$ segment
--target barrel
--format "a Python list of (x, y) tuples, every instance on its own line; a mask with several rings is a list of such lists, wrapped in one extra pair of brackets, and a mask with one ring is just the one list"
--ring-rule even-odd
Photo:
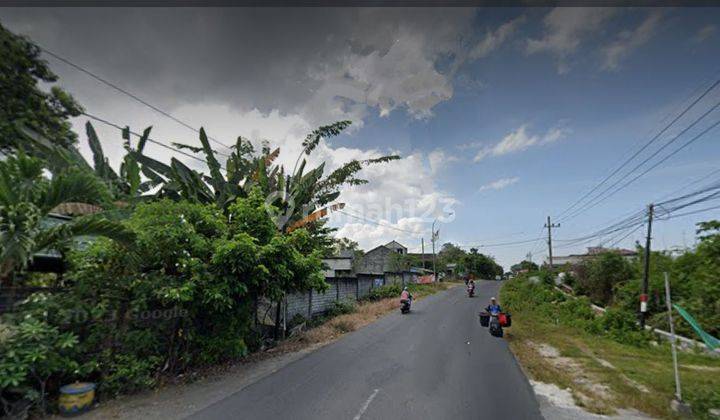
[(60, 413), (65, 416), (71, 416), (81, 413), (90, 409), (95, 395), (95, 383), (74, 383), (60, 387), (60, 394), (58, 402)]

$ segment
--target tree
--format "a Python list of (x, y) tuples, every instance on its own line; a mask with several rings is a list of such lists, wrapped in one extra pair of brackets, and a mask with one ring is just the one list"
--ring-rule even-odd
[(355, 251), (360, 250), (358, 242), (352, 240), (348, 238), (335, 238), (334, 243), (334, 250), (337, 255), (342, 251)]
[(577, 283), (577, 292), (586, 295), (595, 303), (599, 305), (606, 306), (612, 302), (615, 292), (617, 286), (633, 278), (633, 274), (632, 266), (623, 256), (616, 252), (608, 251), (600, 254), (584, 263), (587, 267), (583, 276), (578, 276)]
[(45, 249), (61, 249), (66, 246), (77, 236), (90, 235), (101, 235), (129, 244), (134, 240), (134, 235), (120, 224), (108, 220), (98, 215), (77, 218), (69, 223), (47, 228), (40, 223), (58, 205), (69, 202), (83, 202), (93, 204), (108, 204), (110, 196), (106, 188), (94, 175), (82, 170), (68, 170), (49, 179), (43, 173), (44, 166), (41, 160), (27, 156), (22, 151), (16, 156), (8, 156), (5, 161), (0, 162), (0, 285), (8, 285), (11, 276), (14, 272), (24, 269), (35, 253)]
[(52, 144), (70, 148), (76, 141), (76, 135), (72, 132), (68, 117), (79, 116), (83, 109), (68, 93), (56, 86), (50, 87), (50, 92), (46, 92), (39, 88), (38, 83), (51, 83), (57, 81), (57, 77), (49, 68), (46, 62), (40, 58), (41, 49), (24, 37), (14, 35), (0, 24), (0, 105), (0, 151), (7, 152), (19, 148), (27, 149), (29, 144), (22, 142), (23, 136), (18, 126), (28, 127), (48, 139)]
[(536, 271), (540, 270), (537, 264), (531, 261), (527, 260), (524, 260), (519, 263), (512, 266), (510, 271), (516, 274), (521, 271), (523, 270), (527, 270), (529, 272)]
[(447, 270), (448, 264), (456, 264), (455, 273), (463, 273), (465, 270), (464, 264), (464, 259), (467, 254), (466, 252), (457, 246), (451, 243), (444, 243), (437, 256), (438, 265), (440, 270), (443, 271)]
[(469, 253), (465, 255), (462, 261), (463, 266), (467, 272), (469, 274), (482, 279), (494, 279), (496, 275), (503, 275), (503, 268), (495, 262), (493, 258), (480, 253), (476, 248), (471, 248)]
[(400, 272), (407, 271), (414, 267), (418, 267), (421, 265), (419, 258), (413, 255), (403, 254), (392, 252), (389, 258), (389, 267), (391, 271), (396, 272)]
[[(307, 135), (303, 143), (303, 149), (291, 174), (286, 172), (284, 166), (272, 164), (280, 154), (280, 148), (272, 150), (266, 146), (258, 154), (248, 141), (239, 137), (225, 165), (226, 174), (221, 173), (222, 167), (209, 143), (204, 129), (199, 130), (202, 148), (175, 144), (181, 147), (204, 153), (210, 174), (206, 175), (191, 169), (175, 158), (167, 165), (148, 157), (137, 151), (130, 151), (131, 155), (140, 163), (144, 174), (151, 179), (158, 180), (162, 186), (157, 195), (161, 197), (182, 198), (195, 202), (214, 203), (224, 211), (239, 197), (246, 197), (253, 188), (258, 187), (266, 197), (266, 202), (274, 213), (273, 218), (279, 230), (284, 231), (300, 222), (302, 226), (310, 223), (304, 221), (308, 216), (339, 197), (341, 185), (358, 185), (368, 182), (355, 176), (366, 165), (386, 162), (400, 158), (394, 155), (360, 161), (352, 160), (323, 178), (324, 164), (305, 172), (307, 162), (302, 155), (310, 155), (322, 139), (337, 135), (350, 125), (350, 121), (341, 121), (330, 125), (320, 127)], [(310, 232), (323, 227), (322, 223), (315, 222), (314, 227), (310, 226)]]

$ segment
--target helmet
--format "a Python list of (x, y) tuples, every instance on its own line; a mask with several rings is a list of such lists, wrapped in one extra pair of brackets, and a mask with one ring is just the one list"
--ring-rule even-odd
[(404, 287), (403, 290), (406, 291), (409, 289), (406, 287)]
[(495, 297), (491, 297), (491, 301), (496, 301), (496, 298)]

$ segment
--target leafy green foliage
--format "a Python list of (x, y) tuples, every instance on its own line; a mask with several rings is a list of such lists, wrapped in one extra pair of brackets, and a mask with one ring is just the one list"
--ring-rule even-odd
[(506, 310), (513, 312), (527, 312), (534, 318), (538, 318), (545, 322), (555, 323), (580, 329), (592, 334), (602, 335), (622, 343), (638, 346), (647, 346), (651, 338), (650, 333), (639, 329), (634, 313), (618, 308), (611, 308), (601, 315), (595, 315), (590, 306), (590, 300), (583, 296), (575, 299), (568, 297), (550, 285), (543, 282), (529, 282), (529, 275), (522, 275), (505, 283), (501, 291), (501, 302)]
[(620, 254), (613, 252), (605, 252), (586, 263), (588, 265), (587, 276), (578, 278), (577, 290), (579, 294), (588, 295), (593, 302), (602, 306), (606, 306), (612, 303), (614, 290), (617, 285), (632, 277), (632, 270), (629, 262)]
[(7, 284), (12, 273), (25, 268), (34, 254), (45, 249), (63, 249), (76, 237), (86, 235), (96, 235), (109, 237), (125, 243), (131, 243), (135, 236), (121, 225), (96, 216), (76, 219), (64, 225), (47, 228), (42, 227), (41, 222), (57, 205), (67, 202), (83, 202), (97, 204), (107, 204), (110, 196), (104, 185), (94, 175), (82, 170), (71, 170), (48, 179), (43, 173), (44, 163), (36, 158), (28, 157), (22, 151), (16, 156), (10, 156), (4, 161), (0, 162), (0, 282)]
[[(194, 366), (202, 366), (240, 357), (247, 353), (255, 299), (263, 296), (277, 301), (286, 294), (311, 289), (324, 290), (327, 286), (322, 275), (321, 252), (315, 248), (306, 230), (299, 229), (286, 236), (278, 232), (266, 212), (260, 190), (255, 190), (248, 198), (236, 200), (229, 209), (231, 218), (215, 206), (168, 200), (138, 204), (125, 224), (134, 234), (134, 248), (124, 247), (110, 240), (98, 240), (85, 250), (71, 251), (71, 269), (66, 275), (67, 288), (62, 293), (31, 296), (10, 319), (16, 324), (27, 317), (38, 319), (54, 331), (66, 331), (78, 340), (72, 360), (65, 366), (82, 366), (86, 375), (99, 381), (101, 394), (110, 395), (131, 392), (154, 386), (160, 372), (180, 372)], [(64, 371), (49, 372), (56, 380), (65, 377)], [(15, 374), (27, 382), (27, 370)]]
[(0, 24), (0, 104), (0, 150), (6, 151), (32, 147), (19, 141), (24, 137), (17, 126), (24, 125), (45, 137), (53, 144), (68, 148), (76, 142), (76, 135), (72, 132), (68, 117), (80, 115), (82, 109), (69, 94), (56, 86), (52, 86), (49, 93), (40, 89), (38, 83), (54, 83), (58, 78), (50, 69), (45, 61), (40, 58), (41, 49), (26, 38), (15, 35)]
[(400, 294), (402, 291), (402, 287), (396, 283), (392, 285), (385, 285), (380, 287), (372, 288), (366, 298), (370, 300), (380, 300), (386, 298), (399, 298)]
[(532, 272), (540, 270), (537, 264), (531, 261), (525, 260), (524, 260), (519, 263), (512, 266), (510, 271), (516, 274), (522, 271)]
[(502, 275), (503, 271), (502, 267), (496, 263), (492, 257), (479, 253), (476, 248), (471, 248), (469, 253), (468, 253), (461, 259), (462, 265), (467, 273), (477, 278), (486, 279), (494, 279), (496, 275)]
[(25, 402), (39, 405), (44, 412), (48, 381), (51, 376), (71, 376), (79, 372), (79, 366), (72, 356), (77, 344), (77, 337), (69, 332), (60, 332), (57, 328), (35, 318), (29, 317), (14, 325), (0, 324), (0, 338), (2, 342), (0, 349), (0, 399), (5, 413), (13, 412), (13, 403), (18, 404)]
[[(667, 273), (670, 281), (673, 302), (687, 309), (707, 332), (715, 336), (720, 335), (720, 234), (719, 230), (720, 222), (709, 221), (698, 224), (699, 242), (695, 249), (687, 250), (676, 258), (665, 252), (652, 252), (650, 257), (649, 296), (648, 307), (649, 325), (668, 330), (665, 296), (664, 273)], [(638, 248), (639, 257), (630, 262), (623, 259), (620, 255), (608, 252), (595, 259), (573, 268), (576, 293), (588, 295), (592, 301), (604, 306), (613, 305), (630, 314), (637, 313), (639, 306), (639, 298), (644, 270), (644, 249)], [(676, 324), (676, 331), (684, 336), (694, 337), (695, 333), (689, 325), (680, 319)]]
[(333, 317), (341, 315), (346, 314), (352, 313), (356, 311), (357, 305), (354, 300), (345, 300), (343, 301), (334, 301), (327, 313), (327, 317)]
[(391, 271), (396, 272), (401, 272), (410, 270), (412, 268), (421, 266), (420, 260), (417, 256), (392, 252), (389, 256), (389, 267)]

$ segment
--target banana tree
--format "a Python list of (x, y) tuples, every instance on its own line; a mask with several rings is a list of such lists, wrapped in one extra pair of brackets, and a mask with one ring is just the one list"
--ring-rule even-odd
[[(145, 128), (134, 149), (131, 146), (129, 129), (123, 130), (124, 146), (127, 152), (122, 161), (118, 173), (113, 169), (104, 153), (100, 140), (92, 124), (88, 121), (85, 126), (88, 144), (93, 156), (92, 164), (86, 161), (77, 149), (73, 147), (64, 147), (54, 144), (36, 132), (26, 127), (18, 127), (30, 141), (27, 148), (27, 152), (46, 161), (48, 171), (52, 173), (62, 173), (71, 168), (80, 169), (94, 173), (99, 178), (107, 185), (115, 200), (126, 202), (138, 199), (164, 180), (152, 177), (153, 173), (145, 173), (135, 159), (133, 152), (142, 153), (150, 135), (151, 127)], [(142, 180), (141, 173), (148, 179)]]
[(224, 176), (215, 151), (211, 148), (204, 128), (200, 130), (201, 148), (178, 144), (176, 146), (204, 152), (210, 175), (201, 174), (173, 157), (168, 165), (148, 157), (137, 151), (129, 152), (141, 166), (144, 174), (164, 181), (157, 195), (181, 198), (199, 202), (212, 203), (225, 210), (237, 197), (246, 197), (253, 188), (260, 188), (277, 213), (275, 219), (279, 229), (284, 230), (291, 225), (296, 229), (297, 223), (339, 197), (342, 185), (361, 185), (368, 182), (356, 176), (361, 169), (368, 165), (399, 159), (395, 154), (374, 159), (350, 161), (323, 178), (325, 163), (306, 172), (307, 160), (303, 157), (310, 155), (317, 147), (322, 139), (338, 135), (350, 125), (350, 121), (342, 121), (320, 127), (307, 135), (302, 144), (303, 148), (295, 163), (292, 173), (286, 173), (284, 166), (274, 163), (280, 152), (279, 148), (272, 150), (266, 146), (257, 154), (249, 141), (239, 138), (226, 162)]

